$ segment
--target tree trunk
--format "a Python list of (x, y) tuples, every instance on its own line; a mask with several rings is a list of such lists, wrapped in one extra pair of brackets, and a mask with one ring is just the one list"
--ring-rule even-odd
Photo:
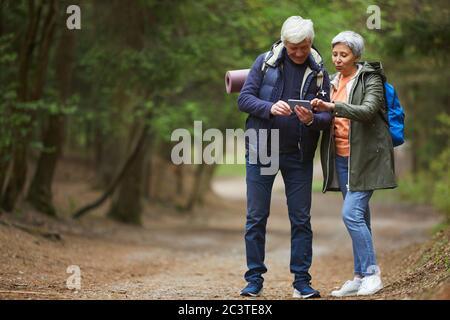
[(19, 54), (19, 70), (18, 79), (19, 77), (18, 85), (19, 83), (18, 92), (18, 100), (24, 102), (29, 100), (29, 91), (28, 87), (30, 66), (32, 62), (32, 57), (35, 46), (37, 36), (38, 28), (40, 21), (43, 7), (43, 3), (40, 3), (39, 7), (35, 10), (34, 1), (30, 0), (28, 2), (28, 10), (29, 18), (25, 38), (21, 46)]
[(121, 222), (139, 225), (141, 224), (141, 215), (144, 180), (144, 166), (146, 163), (146, 154), (148, 142), (146, 137), (142, 142), (143, 144), (130, 167), (127, 173), (121, 182), (116, 196), (108, 213), (108, 217)]
[[(52, 190), (51, 190), (54, 174), (59, 157), (60, 157), (64, 141), (65, 121), (65, 115), (61, 112), (60, 114), (49, 115), (48, 124), (43, 130), (42, 141), (45, 149), (41, 152), (34, 177), (29, 190), (27, 199), (35, 209), (52, 216), (56, 216), (56, 212), (53, 205), (52, 198)], [(63, 28), (56, 55), (56, 77), (60, 98), (60, 102), (63, 106), (70, 95), (74, 60), (75, 36), (74, 32)]]
[(183, 194), (184, 188), (184, 177), (183, 166), (179, 165), (175, 167), (175, 171), (176, 187), (176, 194)]
[(140, 154), (142, 149), (145, 148), (146, 141), (149, 130), (148, 126), (145, 126), (138, 141), (135, 146), (130, 156), (128, 157), (119, 173), (112, 182), (110, 186), (106, 190), (100, 198), (76, 211), (73, 215), (73, 218), (77, 219), (79, 218), (91, 210), (99, 206), (108, 198), (112, 195), (121, 182), (125, 177)]
[(36, 72), (34, 85), (33, 90), (31, 94), (31, 101), (39, 100), (42, 96), (44, 87), (45, 86), (50, 49), (53, 41), (53, 37), (55, 29), (56, 21), (56, 15), (58, 6), (58, 2), (55, 2), (55, 0), (50, 0), (47, 13), (42, 30), (39, 49), (37, 59), (37, 68)]
[[(55, 16), (57, 4), (55, 0), (51, 0), (48, 6), (47, 14), (42, 27), (42, 31), (40, 35), (40, 46), (38, 52), (38, 64), (34, 83), (34, 87), (31, 93), (28, 87), (30, 66), (32, 61), (32, 55), (37, 36), (41, 13), (43, 6), (43, 1), (35, 12), (34, 1), (30, 0), (28, 4), (30, 18), (28, 24), (25, 38), (19, 54), (19, 75), (18, 98), (19, 102), (24, 102), (37, 100), (41, 98), (45, 82), (50, 47), (52, 42), (55, 25)], [(27, 115), (31, 116), (31, 120), (23, 124), (19, 127), (15, 129), (14, 140), (15, 144), (12, 156), (12, 173), (8, 180), (6, 188), (1, 200), (1, 207), (11, 213), (20, 196), (26, 183), (27, 171), (28, 146), (31, 133), (30, 127), (34, 120), (35, 114), (15, 108), (14, 112), (23, 116)]]
[(202, 205), (204, 204), (205, 196), (212, 190), (211, 185), (215, 170), (218, 166), (214, 164), (212, 165), (206, 165), (205, 171), (202, 178), (201, 183), (200, 193), (198, 198), (197, 201), (198, 204)]
[(53, 205), (51, 188), (56, 167), (56, 165), (61, 153), (64, 138), (65, 116), (63, 115), (51, 115), (43, 134), (43, 142), (45, 150), (41, 152), (33, 179), (28, 192), (27, 201), (37, 210), (52, 216), (56, 216), (56, 212)]
[(1, 207), (8, 212), (12, 212), (20, 194), (26, 181), (27, 168), (26, 164), (27, 158), (27, 153), (26, 146), (22, 144), (18, 144), (14, 149), (12, 157), (13, 161), (12, 171), (5, 189), (2, 199)]
[[(12, 212), (18, 197), (25, 183), (27, 170), (26, 165), (26, 157), (27, 159), (26, 146), (23, 137), (18, 134), (19, 130), (14, 130), (13, 137), (15, 144), (13, 147), (11, 160), (12, 164), (11, 173), (8, 178), (4, 183), (5, 185), (1, 195), (1, 201), (0, 205), (5, 211)], [(29, 17), (25, 37), (20, 48), (18, 60), (19, 64), (17, 97), (20, 102), (24, 102), (28, 100), (28, 78), (34, 45), (42, 8), (42, 2), (36, 11), (34, 1), (28, 0), (28, 13)], [(19, 114), (24, 112), (14, 108), (12, 112)]]
[(151, 199), (151, 178), (153, 173), (152, 168), (152, 159), (151, 155), (153, 146), (153, 138), (149, 143), (149, 149), (147, 153), (146, 151), (146, 156), (144, 162), (144, 167), (143, 180), (144, 178), (143, 185), (143, 189), (144, 197), (146, 201), (150, 201)]
[(4, 1), (0, 2), (0, 36), (4, 35), (3, 34), (3, 2)]
[[(140, 224), (141, 202), (141, 198), (143, 194), (143, 168), (148, 141), (149, 125), (145, 124), (141, 134), (131, 154), (127, 159), (118, 176), (113, 180), (111, 184), (102, 196), (95, 202), (77, 211), (73, 217), (78, 218), (90, 210), (98, 206), (114, 193), (117, 187), (119, 188), (116, 195), (113, 200), (112, 206), (108, 214), (109, 217), (123, 222)], [(108, 25), (112, 28), (119, 38), (123, 37), (124, 47), (129, 47), (136, 51), (141, 51), (144, 47), (144, 35), (143, 31), (148, 25), (141, 7), (135, 1), (127, 2), (116, 0), (107, 5), (112, 9), (112, 15), (107, 15)], [(126, 75), (122, 75), (117, 84), (119, 99), (114, 99), (116, 104), (121, 107), (126, 106), (128, 101), (128, 95), (123, 89), (121, 85), (121, 81), (126, 81)], [(118, 28), (116, 21), (126, 21), (130, 21), (128, 29)], [(102, 153), (102, 157), (105, 161), (110, 160), (110, 156)], [(148, 114), (143, 117), (146, 121), (152, 115)], [(117, 150), (117, 141), (115, 139), (113, 147)], [(102, 151), (105, 150), (104, 142), (102, 142)], [(131, 133), (130, 136), (131, 142), (134, 135)], [(131, 132), (135, 129), (133, 125)], [(94, 3), (94, 11), (96, 6)]]
[[(10, 161), (8, 160), (3, 160), (3, 158), (0, 162), (0, 196), (3, 194), (4, 190), (5, 182), (7, 178), (7, 175), (9, 171), (9, 167)], [(0, 157), (2, 156), (1, 154)]]
[(204, 164), (199, 164), (196, 169), (195, 167), (194, 175), (194, 179), (192, 184), (191, 191), (188, 201), (184, 209), (184, 210), (189, 211), (191, 211), (194, 207), (200, 197), (201, 191), (201, 182), (203, 174), (205, 170), (206, 165)]

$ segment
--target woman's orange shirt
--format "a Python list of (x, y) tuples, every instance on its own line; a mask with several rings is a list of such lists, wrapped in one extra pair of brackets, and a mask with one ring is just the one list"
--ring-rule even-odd
[[(349, 136), (350, 120), (345, 118), (337, 117), (334, 120), (334, 128), (335, 138), (336, 152), (339, 156), (348, 157), (350, 149), (349, 146)], [(354, 75), (343, 77), (342, 78), (342, 74), (339, 80), (338, 88), (333, 91), (332, 96), (332, 101), (347, 102), (347, 92), (346, 87), (349, 81), (351, 81)]]

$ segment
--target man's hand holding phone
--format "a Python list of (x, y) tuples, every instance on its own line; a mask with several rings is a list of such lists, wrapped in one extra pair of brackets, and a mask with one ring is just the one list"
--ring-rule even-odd
[(288, 102), (291, 107), (301, 122), (307, 125), (310, 125), (313, 121), (313, 114), (311, 110), (312, 109), (310, 101), (306, 100), (299, 100), (289, 99)]
[(286, 101), (279, 100), (279, 101), (273, 104), (271, 108), (271, 114), (275, 116), (287, 116), (291, 115), (292, 111), (288, 103), (284, 102)]
[(293, 112), (295, 111), (295, 107), (297, 106), (299, 107), (303, 107), (309, 110), (311, 110), (311, 104), (309, 100), (302, 100), (290, 99), (289, 98), (288, 103), (290, 107)]
[(271, 114), (275, 116), (288, 116), (295, 112), (300, 121), (305, 124), (310, 125), (313, 120), (313, 114), (311, 110), (312, 108), (309, 100), (301, 100), (289, 99), (287, 103), (281, 100), (272, 105), (271, 110)]

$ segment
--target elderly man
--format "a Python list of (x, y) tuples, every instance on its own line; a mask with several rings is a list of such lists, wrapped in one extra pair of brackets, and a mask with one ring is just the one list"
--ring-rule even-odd
[[(293, 15), (285, 21), (281, 30), (281, 40), (274, 44), (270, 52), (261, 54), (254, 63), (238, 98), (239, 110), (249, 114), (246, 124), (246, 129), (254, 129), (279, 130), (279, 167), (284, 181), (291, 229), (291, 249), (290, 270), (294, 275), (294, 297), (301, 298), (321, 297), (319, 292), (311, 287), (309, 270), (312, 260), (312, 232), (310, 222), (311, 192), (312, 186), (313, 160), (320, 131), (328, 128), (331, 122), (330, 112), (313, 112), (304, 107), (296, 106), (294, 114), (287, 103), (288, 99), (312, 100), (316, 97), (329, 102), (329, 80), (319, 54), (312, 46), (314, 38), (313, 22)], [(261, 169), (264, 165), (258, 160), (256, 164), (249, 160), (249, 149), (255, 148), (247, 143), (246, 164), (247, 199), (247, 217), (245, 239), (248, 271), (244, 274), (248, 285), (239, 292), (244, 296), (260, 296), (264, 280), (262, 276), (268, 269), (264, 265), (266, 225), (269, 214), (272, 187), (276, 174), (268, 175), (261, 174)], [(262, 145), (270, 145), (270, 140)]]

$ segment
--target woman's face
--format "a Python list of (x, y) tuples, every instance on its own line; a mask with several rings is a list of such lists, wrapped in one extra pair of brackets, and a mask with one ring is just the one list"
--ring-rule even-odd
[(344, 74), (348, 73), (353, 70), (355, 64), (358, 59), (353, 53), (351, 49), (346, 45), (342, 43), (337, 43), (332, 50), (332, 61), (335, 66), (336, 70)]

